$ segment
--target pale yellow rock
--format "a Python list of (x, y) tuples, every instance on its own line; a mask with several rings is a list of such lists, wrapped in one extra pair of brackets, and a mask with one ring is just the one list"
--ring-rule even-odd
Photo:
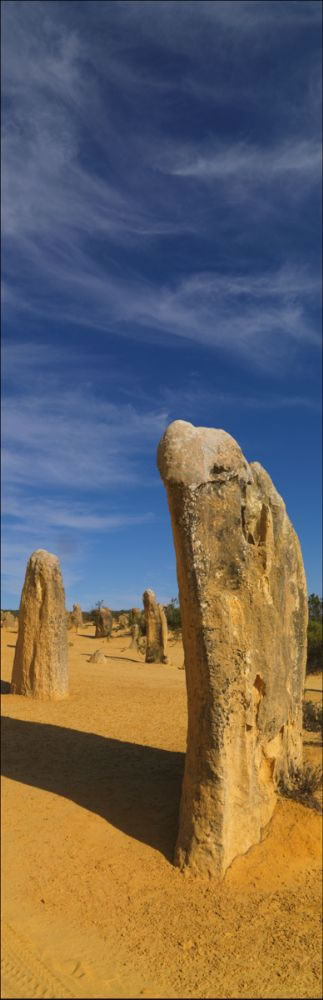
[(16, 620), (14, 615), (9, 611), (4, 611), (6, 612), (1, 612), (1, 621), (2, 625), (8, 628), (12, 627), (16, 624)]
[(139, 637), (139, 625), (135, 624), (133, 625), (132, 625), (130, 630), (131, 632), (131, 642), (129, 648), (130, 649), (138, 649)]
[(82, 627), (83, 623), (83, 617), (80, 605), (76, 603), (74, 605), (73, 603), (72, 617), (72, 621), (76, 632), (77, 634), (78, 628)]
[(159, 619), (160, 627), (160, 637), (162, 653), (162, 663), (168, 663), (168, 629), (166, 615), (163, 606), (160, 604), (158, 604)]
[(158, 466), (167, 490), (176, 553), (188, 700), (188, 726), (187, 749), (175, 860), (180, 867), (222, 876), (234, 858), (259, 842), (275, 808), (277, 781), (302, 759), (302, 701), (306, 656), (307, 612), (306, 582), (300, 546), (282, 501), (266, 471), (257, 463), (248, 464), (235, 440), (223, 430), (196, 427), (177, 420), (166, 431), (158, 448)]
[(112, 616), (110, 609), (105, 607), (102, 607), (96, 611), (95, 624), (96, 628), (95, 637), (98, 638), (106, 637), (109, 638), (111, 634), (113, 621)]
[(154, 592), (148, 588), (143, 594), (143, 598), (146, 632), (146, 662), (160, 662), (167, 663), (167, 622), (163, 607), (157, 604)]
[(105, 663), (107, 662), (107, 659), (102, 648), (97, 650), (88, 658), (87, 662), (91, 662), (98, 663), (102, 662)]
[(138, 623), (138, 620), (141, 619), (142, 611), (140, 608), (132, 608), (130, 614), (130, 619), (132, 623)]
[(65, 698), (68, 694), (67, 635), (64, 588), (58, 557), (44, 550), (38, 550), (33, 553), (28, 561), (20, 605), (18, 635), (14, 660), (11, 684), (11, 692), (44, 700)]
[(124, 613), (120, 615), (119, 614), (118, 625), (120, 628), (127, 629), (129, 626), (129, 619), (127, 614), (125, 613)]

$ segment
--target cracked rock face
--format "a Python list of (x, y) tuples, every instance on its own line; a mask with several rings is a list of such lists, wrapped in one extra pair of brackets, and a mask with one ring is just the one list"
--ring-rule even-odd
[(275, 808), (277, 780), (302, 759), (302, 703), (306, 658), (307, 612), (306, 584), (300, 545), (281, 498), (265, 470), (257, 463), (248, 464), (235, 440), (223, 430), (196, 428), (183, 421), (175, 421), (166, 431), (158, 448), (158, 467), (167, 490), (176, 554), (188, 701), (188, 726), (187, 749), (175, 859), (177, 865), (221, 877), (234, 859), (259, 842)]
[(67, 660), (68, 654), (64, 587), (58, 557), (44, 550), (36, 550), (31, 556), (27, 565), (19, 612), (19, 628), (14, 660), (11, 684), (11, 692), (44, 700), (65, 698), (68, 693), (68, 667)]
[(155, 662), (168, 663), (167, 648), (168, 636), (168, 632), (166, 616), (162, 605), (156, 603), (155, 593), (150, 589), (147, 589), (143, 595), (144, 610), (146, 629), (146, 662)]

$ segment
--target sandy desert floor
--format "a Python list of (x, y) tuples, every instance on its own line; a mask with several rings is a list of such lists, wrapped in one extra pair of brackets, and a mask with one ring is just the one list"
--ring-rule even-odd
[[(16, 635), (14, 629), (2, 629), (2, 830), (2, 907), (3, 925), (2, 998), (94, 998), (255, 998), (315, 998), (321, 996), (321, 815), (289, 799), (280, 799), (262, 843), (234, 862), (222, 883), (182, 875), (172, 864), (186, 737), (186, 697), (182, 645), (170, 647), (172, 666), (146, 665), (141, 655), (129, 649), (130, 637), (120, 633), (109, 641), (94, 639), (92, 627), (69, 634), (70, 698), (62, 703), (42, 703), (8, 694)], [(322, 746), (318, 735), (304, 732), (305, 758), (319, 764)], [(109, 659), (106, 664), (88, 664), (88, 656), (102, 645)], [(322, 677), (307, 677), (308, 698), (317, 699)]]

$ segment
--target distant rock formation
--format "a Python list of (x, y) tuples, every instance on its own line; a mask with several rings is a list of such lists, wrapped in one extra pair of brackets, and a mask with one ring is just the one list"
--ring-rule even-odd
[(107, 663), (107, 659), (102, 648), (97, 650), (88, 658), (87, 662), (92, 662), (96, 663), (101, 662)]
[(66, 697), (68, 693), (67, 637), (64, 588), (58, 557), (44, 550), (37, 550), (31, 556), (27, 565), (19, 612), (19, 628), (14, 660), (10, 692), (40, 699), (58, 699)]
[(8, 611), (3, 611), (5, 612), (1, 612), (1, 625), (8, 628), (13, 626), (16, 622), (16, 619), (12, 612)]
[(281, 498), (266, 471), (257, 462), (248, 464), (235, 440), (223, 430), (197, 428), (183, 421), (176, 421), (167, 428), (158, 448), (158, 466), (167, 491), (176, 553), (188, 698), (188, 725), (187, 748), (175, 860), (180, 867), (222, 876), (234, 858), (259, 842), (275, 808), (277, 783), (302, 761), (302, 699), (305, 674), (307, 622), (306, 584), (300, 545)]
[(129, 648), (130, 649), (136, 649), (136, 651), (139, 647), (139, 625), (135, 624), (131, 626), (131, 642)]
[(79, 627), (82, 627), (83, 623), (83, 617), (80, 605), (76, 603), (77, 604), (73, 604), (72, 616), (72, 620), (76, 633), (77, 633)]
[(120, 628), (125, 629), (129, 628), (129, 619), (127, 613), (123, 613), (119, 615), (118, 624)]
[(96, 628), (95, 637), (97, 638), (110, 637), (112, 630), (112, 624), (113, 622), (111, 610), (105, 607), (102, 607), (96, 611), (95, 622)]
[(167, 665), (168, 661), (168, 629), (167, 620), (164, 608), (161, 604), (158, 604), (159, 620), (160, 637), (161, 653), (161, 662)]
[(155, 595), (151, 589), (147, 589), (143, 595), (144, 610), (146, 630), (146, 662), (151, 663), (151, 662), (168, 663), (167, 652), (167, 622), (163, 607), (161, 605), (157, 605)]
[(139, 624), (142, 614), (142, 609), (140, 608), (132, 608), (130, 612), (130, 623), (133, 624)]

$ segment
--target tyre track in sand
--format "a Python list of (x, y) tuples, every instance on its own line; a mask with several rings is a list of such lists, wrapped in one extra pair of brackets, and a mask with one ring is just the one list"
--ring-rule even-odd
[(4, 924), (2, 938), (1, 975), (1, 994), (2, 1000), (21, 1000), (25, 998), (32, 1000), (66, 1000), (77, 1000), (77, 994), (73, 992), (37, 958), (23, 939), (9, 924)]

